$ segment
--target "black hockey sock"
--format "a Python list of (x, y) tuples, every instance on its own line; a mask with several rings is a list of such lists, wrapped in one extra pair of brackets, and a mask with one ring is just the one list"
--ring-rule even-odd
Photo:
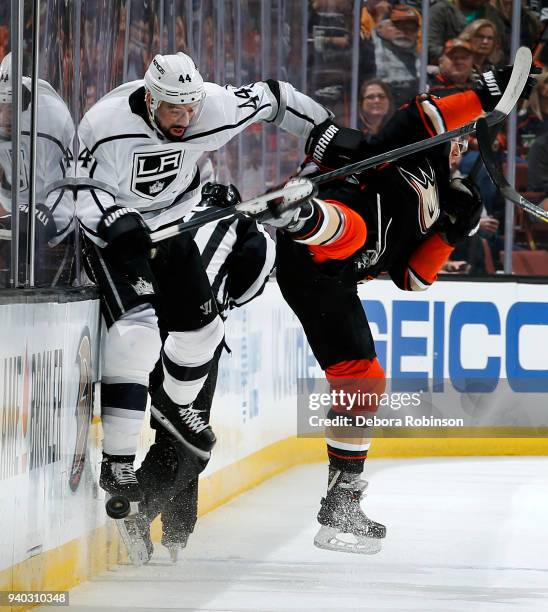
[(339, 449), (327, 443), (327, 448), (330, 467), (343, 472), (347, 472), (359, 474), (363, 472), (365, 460), (367, 457), (367, 450), (353, 451)]

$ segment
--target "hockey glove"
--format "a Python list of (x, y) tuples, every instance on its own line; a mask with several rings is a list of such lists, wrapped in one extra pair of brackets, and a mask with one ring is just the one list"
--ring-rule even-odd
[[(314, 210), (313, 199), (317, 192), (315, 186), (308, 195), (298, 200), (285, 198), (280, 198), (267, 204), (269, 211), (260, 218), (256, 219), (261, 223), (264, 223), (280, 229), (285, 229), (289, 231), (297, 231), (312, 215)], [(304, 180), (307, 184), (311, 184), (305, 179), (295, 178), (288, 181), (284, 186), (300, 185)]]
[[(36, 204), (35, 211), (34, 210), (36, 234), (38, 242), (43, 243), (47, 243), (55, 237), (57, 230), (55, 222), (52, 214), (48, 207), (43, 204)], [(20, 221), (20, 226), (26, 228), (29, 210), (29, 206), (26, 204), (20, 204), (19, 209), (21, 214)]]
[(472, 181), (468, 179), (455, 178), (450, 183), (450, 188), (443, 208), (445, 215), (440, 222), (440, 228), (449, 244), (454, 245), (477, 232), (483, 208), (483, 204), (480, 193)]
[(361, 159), (360, 149), (364, 138), (360, 131), (343, 127), (337, 125), (329, 119), (312, 129), (307, 141), (305, 149), (306, 153), (319, 165), (329, 168), (338, 168), (357, 161)]
[(107, 210), (97, 227), (98, 236), (107, 243), (105, 249), (121, 261), (127, 261), (142, 256), (149, 257), (152, 246), (150, 231), (140, 213), (135, 209), (124, 207), (114, 207)]
[(214, 206), (224, 208), (237, 204), (241, 201), (241, 197), (237, 188), (233, 184), (225, 185), (217, 183), (207, 182), (202, 187), (202, 202), (209, 206)]
[[(494, 71), (489, 71), (480, 75), (478, 80), (475, 84), (473, 89), (480, 100), (483, 110), (491, 112), (500, 100), (508, 84), (512, 71), (512, 66), (507, 66)], [(529, 99), (532, 91), (536, 84), (536, 80), (533, 75), (539, 71), (535, 68), (532, 68), (531, 73), (522, 92), (520, 99), (525, 100)]]

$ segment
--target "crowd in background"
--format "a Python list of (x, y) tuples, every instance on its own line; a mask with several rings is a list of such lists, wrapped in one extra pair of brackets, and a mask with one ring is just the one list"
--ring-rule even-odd
[[(421, 3), (416, 0), (363, 0), (360, 13), (358, 127), (367, 135), (376, 135), (396, 109), (419, 93), (419, 80), (422, 20)], [(512, 0), (436, 0), (431, 4), (428, 25), (428, 46), (427, 89), (430, 94), (440, 97), (471, 89), (479, 74), (507, 65), (510, 61)], [(538, 76), (538, 85), (529, 102), (520, 106), (518, 117), (516, 186), (536, 203), (548, 208), (548, 70)], [(317, 66), (316, 94), (322, 95), (321, 83), (334, 78), (344, 90), (346, 75), (337, 76), (337, 67), (343, 64), (343, 49), (350, 54), (353, 3), (342, 0), (312, 0), (309, 27), (311, 42), (309, 63)], [(491, 273), (502, 269), (505, 204), (482, 168), (476, 178), (486, 206), (479, 233), (454, 251), (454, 263), (447, 266), (447, 272)], [(548, 236), (543, 223), (537, 223), (518, 210), (516, 214), (515, 250), (547, 250)], [(535, 50), (541, 34), (541, 23), (535, 6), (522, 2), (520, 44)], [(453, 165), (454, 174), (469, 175), (478, 157), (477, 143), (470, 137), (467, 149)], [(506, 137), (504, 125), (496, 138), (494, 147), (501, 163), (506, 162)], [(539, 273), (548, 274), (548, 251), (540, 268)], [(538, 63), (545, 64), (548, 53), (540, 53)], [(344, 115), (344, 109), (340, 107), (335, 111)]]
[[(102, 96), (122, 82), (141, 78), (155, 53), (182, 50), (193, 56), (206, 81), (241, 84), (270, 77), (288, 81), (331, 109), (340, 123), (356, 127), (371, 137), (379, 132), (395, 110), (419, 93), (422, 15), (420, 0), (170, 0), (116, 1), (102, 0), (68, 3), (63, 0), (41, 1), (40, 77), (48, 81), (66, 102), (76, 126), (84, 113)], [(471, 88), (478, 74), (510, 62), (512, 0), (436, 0), (431, 4), (428, 28), (428, 92), (442, 97)], [(283, 181), (300, 163), (304, 143), (267, 125), (253, 128), (213, 156), (217, 180), (236, 183), (245, 196), (253, 195)], [(538, 76), (538, 85), (529, 102), (518, 110), (517, 187), (542, 206), (548, 201), (548, 70)], [(486, 205), (479, 234), (454, 252), (455, 263), (448, 266), (448, 272), (492, 273), (502, 268), (504, 203), (483, 170), (476, 177)], [(548, 233), (524, 213), (516, 211), (515, 250), (545, 250), (548, 257)], [(521, 22), (521, 44), (534, 49), (542, 28), (535, 6), (523, 2)], [(477, 146), (472, 137), (465, 152), (451, 159), (453, 172), (468, 175), (478, 158)], [(31, 2), (24, 2), (23, 73), (30, 74)], [(9, 50), (9, 2), (0, 7), (0, 60)], [(506, 136), (502, 129), (494, 142), (501, 162), (506, 160)], [(548, 275), (548, 267), (539, 271)]]

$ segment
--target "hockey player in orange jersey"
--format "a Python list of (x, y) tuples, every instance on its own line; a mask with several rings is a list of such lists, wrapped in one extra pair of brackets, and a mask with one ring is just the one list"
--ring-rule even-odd
[[(448, 145), (442, 145), (358, 175), (322, 184), (316, 197), (309, 198), (296, 209), (286, 210), (282, 203), (272, 224), (278, 227), (277, 278), (283, 296), (301, 321), (309, 343), (333, 390), (365, 394), (370, 404), (360, 409), (370, 413), (376, 412), (378, 399), (385, 389), (385, 373), (377, 358), (367, 318), (357, 293), (357, 285), (386, 272), (401, 290), (423, 291), (433, 283), (456, 243), (474, 231), (478, 224), (482, 208), (481, 197), (470, 180), (449, 178)], [(508, 81), (508, 69), (484, 75), (473, 90), (440, 99), (421, 94), (399, 110), (375, 140), (366, 141), (359, 132), (338, 126), (328, 120), (313, 130), (307, 144), (308, 156), (300, 175), (308, 175), (326, 168), (340, 167), (357, 160), (459, 127), (495, 107)], [(378, 552), (386, 532), (385, 526), (368, 518), (359, 504), (368, 483), (361, 477), (370, 445), (370, 432), (354, 423), (349, 427), (331, 427), (326, 430), (329, 469), (327, 493), (322, 500), (318, 518), (320, 526), (314, 544), (325, 549), (368, 554)], [(357, 415), (342, 401), (332, 406), (329, 415), (346, 414)]]

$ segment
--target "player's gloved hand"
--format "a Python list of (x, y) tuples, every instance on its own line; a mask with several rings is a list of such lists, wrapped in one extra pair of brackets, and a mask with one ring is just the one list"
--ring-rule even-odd
[[(36, 236), (40, 242), (46, 243), (55, 237), (57, 230), (54, 218), (48, 207), (43, 204), (36, 204), (34, 213), (35, 219)], [(29, 210), (28, 204), (19, 204), (19, 209), (21, 214), (19, 224), (20, 222), (20, 227), (27, 227)]]
[[(500, 100), (508, 84), (512, 71), (513, 66), (507, 66), (493, 71), (489, 71), (480, 75), (478, 80), (474, 86), (474, 90), (480, 100), (482, 107), (485, 111), (492, 111)], [(527, 81), (522, 93), (519, 99), (528, 100), (536, 84), (536, 80), (533, 76), (538, 73), (538, 69), (533, 67)]]
[(106, 211), (97, 228), (98, 237), (106, 242), (106, 249), (115, 257), (123, 261), (127, 261), (141, 256), (149, 257), (152, 246), (149, 229), (141, 215), (137, 210), (126, 207), (112, 207)]
[(273, 201), (268, 204), (268, 212), (258, 219), (259, 222), (270, 225), (277, 228), (283, 228), (289, 231), (294, 231), (303, 224), (313, 214), (313, 198), (316, 194), (317, 190), (315, 186), (307, 180), (302, 178), (292, 178), (283, 186), (290, 188), (295, 187), (292, 193), (285, 197)]
[(306, 153), (311, 156), (318, 165), (330, 168), (338, 168), (360, 160), (361, 156), (360, 149), (364, 139), (363, 135), (360, 131), (344, 127), (339, 126), (329, 119), (327, 119), (312, 130), (308, 138), (305, 149)]
[(453, 245), (476, 233), (479, 227), (479, 223), (483, 207), (481, 196), (476, 186), (468, 178), (455, 178), (450, 183), (450, 188), (446, 199), (442, 208), (445, 213), (444, 217), (440, 220), (440, 228), (449, 244)]
[(221, 208), (225, 208), (236, 204), (242, 201), (241, 196), (237, 188), (231, 184), (226, 185), (210, 182), (208, 182), (203, 185), (201, 194), (202, 198), (202, 202), (210, 206), (216, 206)]

